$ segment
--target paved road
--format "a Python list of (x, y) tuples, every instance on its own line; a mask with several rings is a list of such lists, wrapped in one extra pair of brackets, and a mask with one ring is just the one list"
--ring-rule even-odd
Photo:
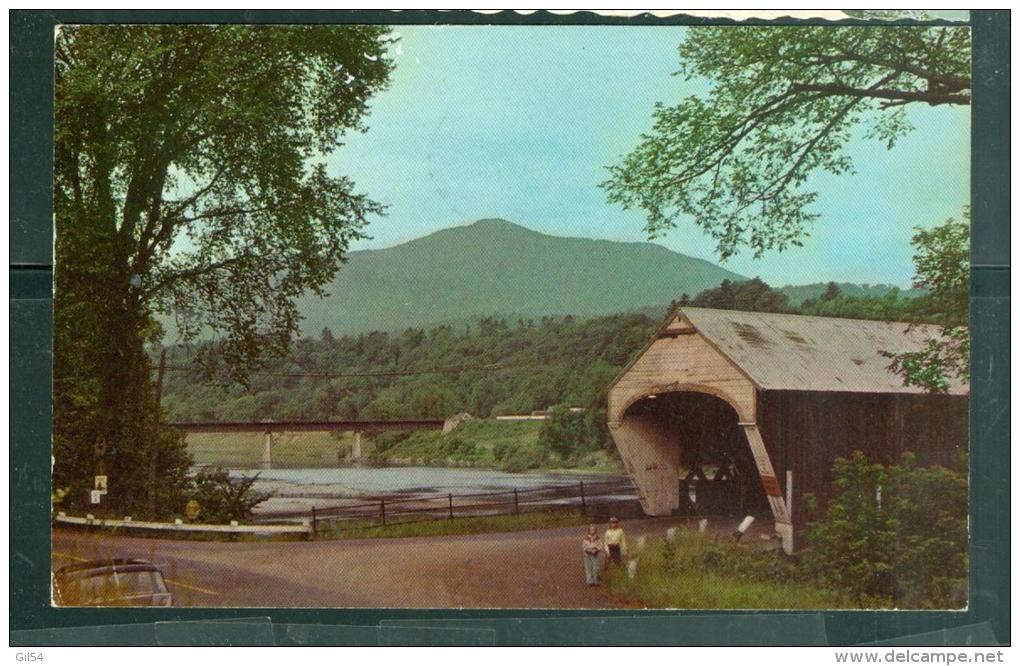
[[(522, 532), (436, 537), (295, 542), (211, 542), (134, 538), (56, 530), (53, 539), (53, 565), (100, 557), (142, 557), (162, 566), (179, 606), (329, 607), (611, 608), (620, 606), (603, 589), (584, 586), (580, 545), (582, 526)], [(683, 523), (681, 517), (631, 521), (624, 524), (631, 539), (641, 534), (662, 534), (667, 527)]]

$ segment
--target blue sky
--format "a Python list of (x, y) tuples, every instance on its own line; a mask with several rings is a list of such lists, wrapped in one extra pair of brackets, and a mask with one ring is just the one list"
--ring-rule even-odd
[[(649, 127), (655, 101), (671, 104), (705, 87), (671, 75), (679, 63), (675, 48), (684, 37), (683, 27), (399, 26), (401, 38), (390, 88), (373, 99), (368, 133), (351, 135), (330, 162), (337, 172), (352, 176), (359, 188), (390, 207), (385, 217), (374, 218), (367, 231), (374, 238), (359, 242), (353, 249), (387, 247), (445, 228), (497, 216), (545, 233), (629, 241), (646, 240), (641, 211), (625, 211), (607, 201), (598, 183), (606, 179), (606, 167), (630, 150)], [(889, 152), (878, 142), (860, 139), (851, 148), (858, 172), (853, 176), (815, 178), (811, 184), (820, 194), (813, 209), (821, 215), (804, 247), (754, 259), (746, 252), (722, 264), (729, 269), (779, 285), (830, 280), (908, 285), (913, 272), (909, 242), (913, 226), (929, 226), (955, 216), (969, 200), (969, 108), (911, 108), (914, 131)], [(682, 253), (718, 262), (713, 243), (692, 225), (685, 225), (654, 241)]]

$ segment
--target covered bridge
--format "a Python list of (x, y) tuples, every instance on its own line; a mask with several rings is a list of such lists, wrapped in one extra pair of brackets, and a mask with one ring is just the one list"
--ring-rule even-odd
[(902, 378), (888, 370), (889, 354), (919, 350), (936, 332), (936, 327), (874, 321), (680, 307), (669, 316), (643, 351), (615, 379), (608, 391), (608, 427), (638, 491), (646, 514), (669, 515), (678, 511), (718, 514), (771, 514), (785, 550), (792, 553), (795, 538), (806, 526), (803, 497), (808, 492), (824, 500), (832, 488), (832, 462), (859, 449), (873, 462), (897, 462), (905, 451), (916, 453), (920, 464), (949, 464), (968, 446), (968, 385), (956, 382), (946, 394), (932, 394), (902, 384)]

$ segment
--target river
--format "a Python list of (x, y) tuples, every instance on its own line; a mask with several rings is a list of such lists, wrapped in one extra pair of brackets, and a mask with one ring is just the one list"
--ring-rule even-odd
[(260, 474), (254, 489), (273, 492), (274, 496), (257, 507), (256, 514), (266, 515), (285, 512), (311, 511), (312, 506), (323, 508), (349, 503), (353, 499), (372, 497), (413, 497), (422, 495), (479, 493), (529, 489), (553, 486), (577, 484), (581, 481), (603, 481), (622, 480), (626, 477), (586, 473), (514, 473), (474, 468), (406, 467), (386, 467), (302, 468), (286, 468), (266, 470), (250, 469), (230, 469), (232, 476)]

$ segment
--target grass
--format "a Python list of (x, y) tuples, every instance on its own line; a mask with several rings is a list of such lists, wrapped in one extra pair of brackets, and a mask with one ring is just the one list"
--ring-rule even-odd
[(429, 520), (375, 527), (365, 524), (357, 524), (339, 528), (320, 528), (318, 534), (320, 538), (352, 539), (460, 535), (534, 530), (568, 526), (577, 526), (587, 524), (591, 520), (576, 512), (556, 511), (528, 513), (522, 515), (480, 516), (449, 519)]
[(608, 572), (607, 583), (610, 593), (631, 605), (660, 608), (721, 609), (821, 609), (855, 607), (849, 600), (804, 578), (795, 562), (776, 552), (769, 552), (746, 545), (719, 542), (695, 532), (682, 531), (672, 544), (662, 540), (652, 541), (641, 554), (633, 554), (638, 561), (635, 578), (631, 581), (625, 569), (618, 568)]

